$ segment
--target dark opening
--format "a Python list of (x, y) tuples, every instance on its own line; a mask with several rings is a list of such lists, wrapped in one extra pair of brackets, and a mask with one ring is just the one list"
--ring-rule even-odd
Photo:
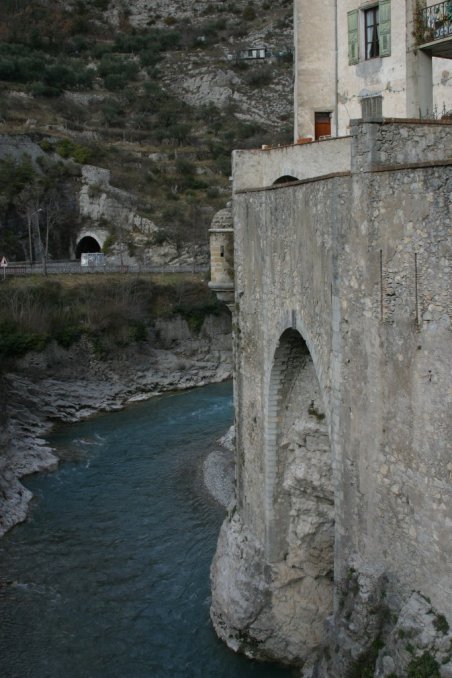
[(379, 7), (374, 7), (365, 11), (365, 58), (368, 60), (379, 56)]
[(86, 236), (81, 239), (77, 245), (76, 250), (76, 258), (80, 259), (82, 254), (87, 253), (97, 253), (101, 252), (101, 248), (99, 242), (94, 238), (90, 236)]
[(276, 185), (289, 183), (298, 181), (300, 180), (296, 177), (289, 175), (285, 175), (280, 177), (272, 183), (274, 184), (272, 185)]

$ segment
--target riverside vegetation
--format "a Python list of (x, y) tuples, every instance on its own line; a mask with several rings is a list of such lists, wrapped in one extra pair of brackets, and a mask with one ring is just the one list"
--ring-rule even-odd
[(119, 409), (131, 401), (142, 400), (167, 390), (178, 390), (225, 380), (231, 376), (231, 321), (227, 310), (221, 307), (199, 277), (176, 274), (172, 276), (128, 276), (93, 274), (86, 278), (71, 276), (47, 279), (36, 276), (21, 280), (6, 279), (0, 286), (0, 306), (3, 312), (0, 327), (0, 535), (25, 518), (31, 493), (21, 485), (20, 478), (27, 474), (56, 468), (58, 460), (46, 442), (46, 436), (56, 421), (74, 422), (99, 412)]
[(0, 306), (2, 313), (0, 324), (0, 357), (3, 361), (21, 356), (32, 350), (41, 351), (52, 341), (67, 349), (83, 336), (90, 340), (97, 355), (101, 358), (134, 342), (147, 341), (150, 329), (157, 319), (179, 317), (186, 320), (191, 330), (199, 333), (206, 316), (220, 316), (224, 311), (214, 296), (197, 276), (178, 274), (171, 276), (127, 276), (98, 274), (81, 280), (79, 276), (60, 276), (56, 279), (47, 279), (36, 276), (24, 279), (6, 279), (0, 287)]

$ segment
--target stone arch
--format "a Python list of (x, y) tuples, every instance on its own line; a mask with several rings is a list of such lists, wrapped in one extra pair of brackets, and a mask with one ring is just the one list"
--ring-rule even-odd
[(96, 238), (91, 235), (86, 235), (79, 240), (76, 247), (76, 258), (80, 259), (82, 253), (94, 253), (101, 252), (101, 245)]
[(280, 177), (273, 182), (273, 185), (277, 185), (290, 183), (299, 181), (300, 180), (296, 177), (291, 175), (285, 175)]
[(292, 567), (300, 567), (316, 579), (324, 577), (327, 601), (334, 568), (334, 505), (331, 450), (328, 433), (326, 414), (320, 386), (310, 351), (301, 334), (296, 329), (287, 329), (282, 334), (275, 352), (271, 373), (268, 394), (265, 439), (265, 546), (268, 563), (285, 562)]

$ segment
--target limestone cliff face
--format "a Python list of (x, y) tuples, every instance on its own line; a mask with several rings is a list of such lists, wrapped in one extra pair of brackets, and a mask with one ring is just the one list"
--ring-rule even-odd
[(324, 625), (333, 608), (333, 576), (334, 512), (332, 482), (331, 453), (320, 393), (312, 361), (307, 355), (301, 356), (298, 366), (292, 356), (290, 384), (285, 392), (280, 393), (282, 413), (278, 438), (278, 458), (271, 490), (272, 515), (270, 528), (264, 543), (244, 524), (235, 510), (222, 528), (212, 571), (213, 590), (211, 615), (216, 630), (231, 648), (257, 658), (302, 664), (315, 657), (323, 643)]
[(114, 187), (110, 184), (110, 170), (98, 167), (85, 165), (82, 169), (82, 183), (79, 194), (79, 210), (82, 226), (77, 236), (78, 241), (88, 235), (95, 237), (102, 248), (110, 235), (113, 226), (115, 233), (115, 243), (109, 249), (109, 260), (125, 263), (136, 263), (136, 258), (130, 253), (139, 251), (139, 260), (157, 265), (183, 261), (189, 258), (184, 247), (180, 252), (174, 243), (156, 244), (155, 240), (159, 229), (153, 221), (139, 214), (136, 197), (131, 193)]

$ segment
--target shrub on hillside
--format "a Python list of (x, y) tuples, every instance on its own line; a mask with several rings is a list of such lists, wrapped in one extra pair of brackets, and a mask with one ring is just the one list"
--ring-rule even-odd
[(248, 21), (252, 21), (257, 18), (256, 17), (256, 12), (252, 3), (249, 3), (244, 9), (242, 13), (242, 16), (244, 20)]
[(104, 78), (104, 87), (110, 91), (118, 91), (123, 90), (126, 86), (128, 82), (127, 77), (122, 74), (118, 73), (111, 73)]
[(267, 86), (272, 83), (273, 77), (273, 72), (270, 66), (262, 66), (260, 67), (254, 68), (248, 72), (245, 78), (246, 83), (251, 87), (255, 88), (259, 88)]
[(62, 157), (66, 159), (71, 158), (80, 164), (88, 164), (93, 158), (93, 150), (90, 148), (76, 143), (69, 139), (62, 139), (56, 143), (55, 148), (56, 152)]
[(113, 75), (122, 77), (126, 83), (131, 80), (135, 80), (138, 74), (139, 70), (138, 64), (132, 60), (110, 55), (104, 55), (98, 68), (98, 74), (104, 79), (104, 83), (108, 77)]

